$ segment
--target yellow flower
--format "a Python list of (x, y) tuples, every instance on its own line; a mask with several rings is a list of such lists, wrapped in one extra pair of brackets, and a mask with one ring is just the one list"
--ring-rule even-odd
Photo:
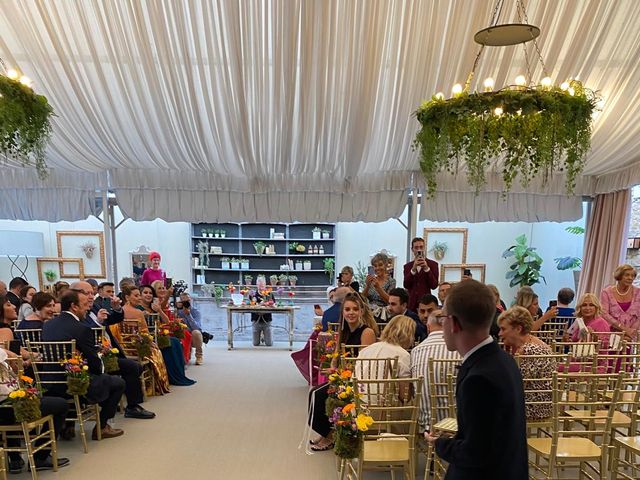
[(367, 431), (372, 424), (374, 423), (372, 417), (368, 415), (361, 413), (356, 417), (356, 424), (359, 431)]
[(119, 352), (117, 348), (112, 348), (111, 351), (111, 353), (118, 354)]
[(9, 398), (13, 399), (18, 398), (18, 391), (13, 391), (8, 394)]
[(163, 330), (163, 334), (165, 335), (169, 335), (170, 331), (169, 333), (169, 330), (165, 330), (167, 329)]
[(88, 366), (86, 365), (85, 364), (82, 368), (82, 370), (86, 371), (87, 369), (88, 371)]
[(330, 375), (329, 378), (330, 381), (334, 382), (339, 378), (338, 374), (334, 373)]

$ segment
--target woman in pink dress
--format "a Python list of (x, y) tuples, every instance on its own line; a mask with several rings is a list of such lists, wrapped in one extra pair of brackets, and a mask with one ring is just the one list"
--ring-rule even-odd
[(637, 275), (636, 269), (628, 264), (623, 264), (616, 268), (614, 274), (615, 284), (607, 287), (603, 290), (600, 296), (600, 300), (602, 305), (602, 317), (608, 322), (612, 329), (624, 332), (626, 340), (636, 340), (639, 327), (640, 327), (640, 288), (634, 287), (633, 283)]
[(149, 255), (150, 267), (144, 271), (140, 281), (140, 285), (152, 285), (156, 281), (160, 280), (166, 288), (166, 274), (160, 267), (161, 256), (158, 252), (152, 251)]
[(603, 318), (601, 305), (596, 295), (592, 293), (584, 293), (576, 305), (576, 318), (581, 318), (587, 330), (581, 332), (579, 328), (575, 328), (571, 336), (571, 342), (586, 341), (599, 341), (601, 345), (599, 349), (600, 353), (608, 354), (609, 346), (609, 340), (611, 328), (608, 322)]

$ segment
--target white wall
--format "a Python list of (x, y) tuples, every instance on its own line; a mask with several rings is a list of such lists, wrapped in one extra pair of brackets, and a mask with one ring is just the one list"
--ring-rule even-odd
[[(565, 231), (566, 227), (572, 225), (584, 226), (584, 216), (580, 221), (564, 223), (544, 222), (531, 224), (522, 222), (496, 222), (474, 223), (452, 222), (443, 223), (427, 222), (418, 222), (417, 235), (422, 236), (424, 227), (463, 227), (468, 229), (467, 263), (486, 263), (486, 282), (495, 284), (508, 304), (515, 295), (517, 288), (511, 288), (505, 276), (511, 261), (502, 258), (502, 252), (515, 243), (515, 238), (521, 234), (526, 234), (531, 246), (536, 247), (538, 252), (543, 259), (542, 274), (548, 282), (534, 286), (534, 290), (539, 294), (543, 306), (551, 299), (555, 298), (558, 289), (564, 286), (574, 288), (573, 271), (558, 271), (552, 259), (563, 256), (582, 256), (583, 246), (583, 235), (572, 235)], [(337, 271), (345, 265), (355, 266), (358, 260), (368, 266), (370, 256), (383, 248), (398, 256), (397, 264), (401, 265), (406, 262), (407, 231), (396, 219), (378, 223), (338, 223)], [(398, 285), (402, 283), (402, 268), (396, 268)], [(407, 211), (402, 215), (405, 225), (407, 220)]]
[[(584, 225), (584, 218), (578, 222), (560, 223), (545, 222), (535, 224), (506, 222), (468, 223), (448, 223), (418, 222), (418, 233), (421, 237), (425, 226), (452, 227), (464, 227), (469, 229), (467, 263), (486, 263), (486, 281), (497, 285), (503, 297), (508, 304), (517, 289), (508, 287), (508, 282), (504, 277), (510, 262), (501, 257), (503, 251), (514, 243), (514, 239), (522, 233), (526, 234), (532, 246), (536, 247), (544, 260), (542, 272), (548, 283), (534, 286), (543, 306), (555, 296), (558, 289), (563, 286), (574, 287), (572, 271), (557, 271), (553, 259), (560, 256), (582, 256), (583, 236), (572, 235), (563, 230), (570, 225)], [(143, 245), (162, 254), (162, 267), (176, 280), (191, 281), (190, 258), (190, 224), (182, 222), (168, 223), (162, 220), (139, 222), (128, 220), (117, 229), (117, 257), (119, 277), (130, 275), (129, 252)], [(395, 219), (379, 223), (341, 223), (337, 224), (336, 266), (337, 272), (344, 265), (354, 266), (359, 261), (368, 266), (370, 255), (384, 248), (397, 256), (400, 267), (406, 260), (407, 233), (405, 228)], [(56, 230), (102, 230), (102, 222), (92, 217), (84, 221), (51, 223), (0, 220), (0, 230), (40, 231), (44, 234), (45, 256), (56, 257)], [(9, 271), (10, 263), (6, 258), (0, 257), (0, 279), (8, 280), (12, 277)], [(34, 258), (27, 272), (30, 283), (38, 283)], [(402, 270), (398, 268), (398, 285), (402, 284)], [(115, 218), (118, 223), (122, 218), (118, 211)], [(406, 210), (402, 219), (406, 223)]]

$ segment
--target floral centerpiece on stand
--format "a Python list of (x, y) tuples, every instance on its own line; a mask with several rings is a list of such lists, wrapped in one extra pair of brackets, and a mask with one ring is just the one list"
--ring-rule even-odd
[(40, 406), (40, 391), (34, 386), (32, 377), (21, 375), (15, 384), (16, 388), (8, 394), (8, 402), (12, 405), (16, 421), (21, 422), (31, 422), (37, 420), (42, 417)]
[(170, 347), (170, 331), (165, 326), (161, 326), (158, 330), (157, 335), (157, 344), (159, 349), (162, 349)]
[(106, 373), (114, 372), (119, 370), (118, 359), (119, 350), (116, 348), (111, 348), (107, 346), (103, 346), (101, 353), (102, 360)]
[(174, 319), (162, 325), (161, 329), (163, 332), (168, 331), (167, 335), (169, 335), (181, 340), (185, 338), (184, 332), (188, 327), (180, 321)]
[(153, 336), (147, 333), (141, 332), (136, 335), (134, 343), (139, 358), (141, 359), (152, 356), (151, 355), (153, 340)]
[(86, 395), (90, 381), (89, 368), (86, 361), (81, 354), (77, 353), (70, 358), (62, 362), (67, 376), (67, 394), (72, 395)]

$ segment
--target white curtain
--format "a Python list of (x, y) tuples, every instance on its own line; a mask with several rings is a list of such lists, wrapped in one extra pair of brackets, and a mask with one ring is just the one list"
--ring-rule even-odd
[[(224, 219), (249, 220), (263, 214), (265, 205), (276, 205), (271, 219), (289, 220), (303, 212), (303, 219), (381, 219), (403, 209), (407, 200), (399, 193), (411, 186), (411, 177), (418, 171), (417, 154), (410, 148), (419, 125), (411, 113), (429, 96), (467, 78), (477, 50), (472, 38), (475, 31), (489, 24), (494, 2), (459, 0), (244, 0), (212, 2), (208, 0), (145, 2), (134, 0), (88, 1), (48, 0), (5, 0), (0, 3), (0, 57), (32, 78), (37, 92), (47, 95), (56, 112), (52, 141), (46, 157), (54, 170), (63, 169), (67, 179), (83, 180), (72, 172), (111, 172), (110, 183), (124, 210), (133, 218)], [(634, 0), (542, 1), (527, 1), (529, 21), (543, 28), (539, 43), (551, 76), (558, 83), (573, 75), (603, 94), (606, 102), (594, 128), (593, 148), (585, 168), (587, 191), (624, 188), (633, 176), (614, 173), (640, 168), (640, 68), (640, 3)], [(522, 47), (486, 50), (472, 85), (491, 75), (502, 86), (526, 70)], [(443, 192), (463, 192), (467, 183), (463, 174), (442, 183)], [(502, 20), (516, 21), (515, 2), (505, 2)], [(553, 200), (568, 216), (575, 208), (576, 199), (565, 201)], [(564, 195), (563, 181), (549, 194)], [(539, 80), (544, 74), (536, 66), (532, 79)], [(493, 189), (483, 203), (495, 203)], [(536, 53), (530, 44), (527, 55), (533, 59)]]

